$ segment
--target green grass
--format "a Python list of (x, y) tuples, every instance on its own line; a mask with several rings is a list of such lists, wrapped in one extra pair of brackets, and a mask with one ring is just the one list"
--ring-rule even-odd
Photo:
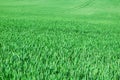
[(0, 80), (120, 80), (120, 1), (118, 0), (71, 0), (67, 1), (63, 0), (5, 0), (0, 0)]

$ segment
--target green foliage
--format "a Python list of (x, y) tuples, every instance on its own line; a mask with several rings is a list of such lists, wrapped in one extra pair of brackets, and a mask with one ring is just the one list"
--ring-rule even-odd
[(63, 0), (32, 0), (1, 0), (0, 3), (0, 80), (120, 80), (120, 26), (120, 13), (119, 8), (120, 10), (119, 0), (100, 0), (102, 1), (96, 0), (71, 0), (67, 1)]

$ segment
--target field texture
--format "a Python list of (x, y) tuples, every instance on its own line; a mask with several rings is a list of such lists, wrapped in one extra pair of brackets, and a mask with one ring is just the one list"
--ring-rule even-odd
[(120, 80), (120, 0), (0, 0), (0, 80)]

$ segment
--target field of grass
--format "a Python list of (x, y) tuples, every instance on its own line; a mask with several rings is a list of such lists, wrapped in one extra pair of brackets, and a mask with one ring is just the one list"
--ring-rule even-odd
[(0, 0), (0, 80), (120, 80), (120, 0)]

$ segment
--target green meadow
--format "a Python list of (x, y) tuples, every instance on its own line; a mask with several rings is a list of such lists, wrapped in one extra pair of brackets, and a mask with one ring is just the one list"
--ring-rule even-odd
[(0, 80), (120, 80), (120, 0), (0, 0)]

